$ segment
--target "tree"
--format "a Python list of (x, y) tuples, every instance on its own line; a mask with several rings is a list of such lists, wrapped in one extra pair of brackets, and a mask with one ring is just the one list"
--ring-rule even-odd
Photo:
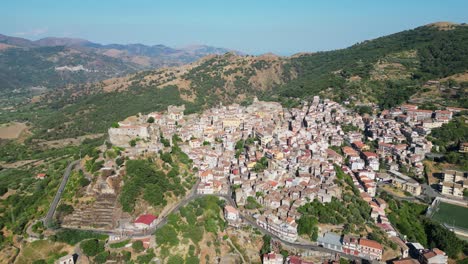
[(82, 187), (84, 187), (90, 184), (90, 180), (86, 178), (84, 176), (80, 178), (79, 181), (79, 185)]
[(80, 247), (84, 254), (88, 256), (96, 256), (96, 255), (104, 250), (103, 244), (98, 241), (100, 240), (94, 239), (89, 239), (91, 240), (86, 240), (82, 242), (81, 241)]
[(151, 205), (156, 206), (162, 205), (165, 206), (167, 202), (164, 198), (164, 193), (159, 185), (155, 184), (150, 184), (145, 186), (145, 188), (143, 198), (151, 204)]
[(125, 160), (121, 157), (117, 157), (119, 158), (115, 158), (117, 159), (115, 160), (117, 165), (119, 166), (123, 165), (124, 161)]
[(150, 117), (147, 119), (147, 123), (154, 123), (155, 121), (154, 117)]
[(132, 140), (131, 139), (129, 143), (131, 147), (135, 147), (136, 145), (136, 141), (137, 140), (133, 139)]
[(245, 208), (250, 210), (255, 209), (261, 208), (262, 206), (256, 201), (254, 197), (250, 196), (247, 197), (247, 202), (245, 206)]
[(261, 249), (260, 252), (261, 255), (268, 253), (271, 251), (271, 237), (268, 235), (264, 235), (263, 238), (263, 244)]
[(156, 231), (156, 240), (158, 244), (164, 245), (166, 244), (172, 246), (176, 246), (179, 242), (177, 235), (177, 233), (173, 227), (168, 225), (165, 225)]
[(196, 256), (189, 256), (188, 258), (187, 256), (185, 263), (188, 264), (199, 264), (200, 262), (199, 258)]
[(357, 112), (361, 115), (367, 114), (372, 115), (373, 111), (372, 107), (363, 105), (364, 106), (357, 106), (355, 109), (356, 113)]
[(8, 188), (3, 186), (1, 186), (0, 189), (0, 196), (3, 196), (7, 191), (8, 193)]
[(161, 159), (165, 162), (171, 164), (172, 164), (173, 161), (170, 153), (166, 152), (167, 153), (162, 153), (161, 155)]
[(106, 262), (109, 255), (109, 252), (104, 251), (102, 252), (101, 252), (95, 256), (94, 261), (97, 263), (104, 263)]
[(167, 262), (167, 264), (177, 264), (184, 263), (184, 259), (179, 255), (174, 255), (176, 256), (170, 256)]
[(465, 246), (466, 242), (461, 240), (452, 232), (440, 224), (431, 220), (428, 218), (424, 218), (423, 221), (425, 231), (427, 235), (427, 239), (431, 248), (436, 247), (446, 252), (450, 258), (456, 258), (462, 251)]
[(60, 204), (57, 208), (57, 212), (58, 212), (64, 215), (64, 216), (73, 213), (74, 209), (72, 205), (66, 204)]
[(298, 221), (298, 234), (303, 235), (307, 235), (312, 241), (316, 241), (318, 236), (318, 226), (317, 228), (318, 223), (317, 219), (314, 217), (306, 215), (303, 215)]
[(144, 249), (143, 242), (140, 240), (138, 240), (132, 243), (132, 248), (134, 251), (138, 253), (143, 251)]

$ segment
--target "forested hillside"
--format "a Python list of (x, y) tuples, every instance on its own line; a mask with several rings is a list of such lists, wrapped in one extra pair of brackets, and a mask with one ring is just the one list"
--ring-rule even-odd
[(457, 26), (450, 30), (440, 30), (436, 24), (418, 28), (363, 42), (342, 50), (323, 52), (292, 58), (288, 66), (294, 69), (298, 74), (297, 78), (278, 88), (278, 96), (289, 97), (302, 97), (319, 93), (323, 93), (337, 97), (342, 100), (352, 97), (359, 97), (376, 102), (385, 107), (389, 107), (406, 100), (419, 89), (426, 80), (443, 78), (461, 72), (465, 72), (468, 68), (468, 26)]

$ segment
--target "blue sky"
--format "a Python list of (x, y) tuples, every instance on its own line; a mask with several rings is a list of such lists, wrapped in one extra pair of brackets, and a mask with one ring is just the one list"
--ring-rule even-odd
[(189, 0), (185, 1), (177, 0), (164, 1), (152, 0), (55, 0), (28, 1), (24, 0), (5, 0), (0, 2), (0, 33), (31, 39), (37, 39), (48, 36), (84, 38), (97, 43), (130, 43), (161, 44), (178, 47), (196, 44), (203, 44), (234, 49), (253, 54), (272, 52), (283, 55), (287, 55), (299, 52), (309, 52), (342, 48), (364, 40), (370, 39), (437, 21), (468, 22), (468, 0), (446, 0), (442, 1), (422, 0), (353, 0), (331, 0), (325, 1), (303, 0), (253, 0), (219, 1)]

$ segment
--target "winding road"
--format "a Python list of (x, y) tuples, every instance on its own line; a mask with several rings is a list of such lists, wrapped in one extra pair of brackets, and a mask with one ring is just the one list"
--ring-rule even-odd
[[(167, 223), (167, 216), (177, 211), (182, 207), (186, 205), (190, 202), (206, 195), (195, 193), (200, 182), (199, 178), (188, 194), (163, 216), (161, 217), (159, 222), (154, 227), (140, 231), (134, 231), (118, 229), (110, 230), (103, 230), (83, 228), (73, 228), (67, 227), (67, 229), (90, 231), (97, 233), (109, 235), (121, 236), (123, 235), (129, 238), (142, 238), (152, 234)], [(256, 228), (262, 233), (268, 235), (286, 245), (300, 249), (317, 251), (335, 254), (335, 252), (350, 259), (357, 260), (362, 260), (363, 258), (351, 255), (344, 254), (343, 252), (333, 250), (319, 246), (317, 243), (313, 242), (308, 243), (304, 242), (293, 242), (287, 241), (270, 232), (257, 224), (255, 219), (250, 215), (239, 210), (240, 216), (246, 223)], [(45, 226), (47, 227), (51, 223), (62, 194), (73, 168), (78, 164), (79, 160), (75, 160), (69, 164), (66, 169), (60, 186), (51, 204), (48, 212), (46, 216), (43, 220)], [(237, 206), (231, 195), (227, 195), (213, 194), (213, 195), (224, 199), (233, 207), (237, 208)]]

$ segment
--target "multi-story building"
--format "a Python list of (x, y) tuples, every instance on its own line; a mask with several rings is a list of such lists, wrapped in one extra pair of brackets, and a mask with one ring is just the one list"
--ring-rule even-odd
[(378, 261), (382, 260), (383, 250), (383, 246), (379, 243), (375, 241), (367, 239), (361, 238), (359, 241), (359, 247), (360, 255), (366, 257), (370, 258), (372, 260), (378, 260)]

